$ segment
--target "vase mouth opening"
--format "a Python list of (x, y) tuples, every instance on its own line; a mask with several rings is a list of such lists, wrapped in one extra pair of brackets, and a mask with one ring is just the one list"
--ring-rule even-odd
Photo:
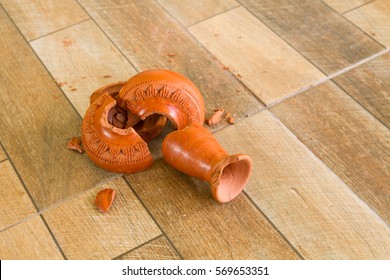
[(249, 180), (252, 169), (252, 162), (249, 156), (245, 155), (234, 155), (230, 157), (230, 161), (222, 168), (220, 177), (219, 182), (213, 189), (213, 195), (216, 201), (223, 203), (229, 202), (238, 196), (244, 188)]

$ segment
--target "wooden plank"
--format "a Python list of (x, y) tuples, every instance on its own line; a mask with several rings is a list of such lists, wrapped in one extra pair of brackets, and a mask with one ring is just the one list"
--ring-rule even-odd
[(29, 41), (55, 31), (88, 19), (88, 16), (78, 4), (75, 0), (51, 1), (53, 0), (37, 0), (33, 1), (27, 0), (1, 0), (1, 3), (28, 41)]
[(4, 151), (1, 147), (0, 145), (0, 161), (3, 161), (7, 159), (7, 157)]
[(81, 119), (39, 61), (2, 9), (0, 9), (0, 78), (0, 105), (2, 109), (0, 113), (0, 131), (6, 131), (0, 135), (0, 140), (7, 151), (17, 170), (40, 210), (91, 187), (103, 179), (112, 175), (95, 167), (86, 155), (81, 155), (67, 149), (67, 141), (72, 137), (81, 134)]
[(18, 177), (9, 161), (0, 162), (0, 199), (3, 203), (0, 203), (0, 230), (10, 226), (36, 213), (36, 210)]
[[(376, 215), (332, 172), (301, 143), (296, 138), (283, 124), (268, 111), (263, 111), (231, 127), (222, 130), (216, 133), (216, 137), (229, 153), (247, 153), (252, 157), (254, 169), (246, 190), (249, 195), (280, 231), (302, 255), (306, 259), (388, 259), (390, 255), (390, 228)], [(291, 103), (284, 106), (289, 108), (292, 116), (281, 116), (294, 119), (295, 114), (300, 119), (302, 123), (309, 124), (316, 120), (312, 115), (319, 115), (318, 111), (309, 111), (313, 108), (308, 108), (307, 112), (313, 112), (310, 116), (299, 113)], [(322, 130), (323, 125), (312, 129)], [(309, 103), (305, 103), (305, 108), (310, 107)], [(309, 96), (316, 96), (313, 91)]]
[[(155, 68), (164, 68), (178, 72), (189, 78), (197, 86), (204, 97), (207, 115), (211, 114), (215, 108), (223, 108), (235, 116), (237, 120), (249, 114), (256, 112), (264, 107), (244, 86), (211, 55), (205, 51), (193, 37), (170, 16), (154, 0), (138, 1), (134, 0), (128, 1), (124, 4), (116, 4), (111, 1), (105, 0), (97, 2), (92, 0), (79, 1), (98, 24), (139, 71)], [(227, 122), (222, 122), (220, 126), (227, 125)]]
[(180, 22), (185, 26), (188, 26), (206, 19), (218, 14), (222, 13), (240, 5), (234, 0), (217, 0), (213, 1), (203, 0), (198, 1), (186, 0), (157, 0), (164, 8)]
[(77, 25), (34, 41), (31, 44), (33, 48), (55, 79), (59, 84), (79, 113), (84, 116), (86, 110), (89, 106), (89, 97), (93, 91), (107, 84), (119, 81), (125, 81), (137, 73), (136, 71), (126, 59), (95, 24), (93, 21), (87, 21)]
[(238, 196), (234, 201), (223, 205), (219, 204), (212, 199), (210, 188), (206, 183), (195, 180), (177, 171), (169, 166), (162, 160), (157, 160), (149, 170), (126, 176), (126, 177), (157, 221), (184, 259), (296, 259), (297, 255), (294, 252), (268, 222), (250, 202), (245, 195)]
[(63, 259), (63, 258), (59, 250), (56, 246), (40, 215), (33, 218), (6, 230), (0, 232), (0, 259), (5, 260), (36, 260)]
[(383, 47), (346, 19), (320, 0), (304, 0), (300, 1), (292, 0), (259, 1), (255, 0), (243, 0), (239, 2), (248, 9), (263, 22), (305, 57), (324, 72), (330, 74), (346, 67), (380, 51)]
[(386, 47), (390, 47), (390, 35), (389, 31), (390, 27), (390, 2), (387, 0), (377, 0), (345, 14), (345, 17), (355, 24)]
[(342, 0), (344, 1), (336, 0), (321, 0), (324, 2), (334, 9), (338, 12), (342, 14), (356, 8), (365, 4), (374, 1), (372, 0)]
[[(244, 84), (262, 100), (267, 105), (275, 102), (279, 99), (300, 89), (324, 77), (324, 74), (304, 58), (267, 27), (245, 9), (240, 7), (219, 15), (190, 27), (190, 32), (212, 53), (225, 65), (242, 80)], [(241, 59), (236, 59), (238, 55)], [(251, 29), (250, 33), (246, 32)]]
[[(111, 259), (161, 234), (159, 229), (122, 178), (118, 178), (114, 180), (92, 189), (78, 197), (64, 203), (58, 207), (46, 211), (43, 215), (54, 235), (68, 259)], [(106, 188), (113, 188), (116, 192), (116, 196), (112, 206), (109, 211), (103, 214), (98, 210), (94, 203), (97, 193)]]
[(390, 128), (390, 106), (389, 102), (390, 98), (390, 54), (387, 53), (358, 67), (335, 78), (334, 81), (368, 111), (389, 128)]
[(388, 223), (390, 223), (390, 191), (389, 187), (390, 153), (390, 131), (381, 123), (354, 101), (338, 87), (331, 82), (328, 82), (286, 101), (276, 106), (271, 109), (287, 127), (327, 165), (362, 199)]
[(126, 254), (123, 255), (118, 259), (123, 260), (179, 260), (180, 258), (174, 249), (170, 244), (167, 239), (163, 236), (157, 238)]

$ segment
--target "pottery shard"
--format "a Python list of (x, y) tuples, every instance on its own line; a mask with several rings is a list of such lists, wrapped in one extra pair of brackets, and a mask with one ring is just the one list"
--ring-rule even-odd
[(228, 112), (225, 117), (226, 119), (230, 124), (234, 124), (235, 122), (235, 118)]
[(221, 121), (222, 118), (225, 111), (223, 110), (225, 109), (218, 109), (207, 119), (206, 120), (206, 124), (210, 126), (210, 125), (214, 125)]
[(68, 149), (75, 150), (76, 150), (80, 153), (83, 153), (84, 151), (82, 147), (81, 148), (81, 144), (82, 142), (81, 137), (75, 137), (71, 138), (67, 145)]
[(99, 211), (103, 213), (107, 212), (110, 208), (112, 204), (115, 197), (116, 193), (114, 189), (104, 189), (98, 193), (95, 200), (95, 204), (99, 210)]

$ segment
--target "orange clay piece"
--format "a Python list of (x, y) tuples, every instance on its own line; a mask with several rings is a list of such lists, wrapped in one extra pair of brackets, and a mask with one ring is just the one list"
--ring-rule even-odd
[(114, 189), (104, 189), (98, 193), (95, 200), (95, 204), (99, 210), (99, 211), (103, 213), (107, 212), (110, 208), (112, 204), (115, 197), (116, 193)]
[(213, 125), (214, 125), (220, 122), (225, 111), (223, 110), (225, 109), (217, 109), (212, 115), (211, 117), (206, 120), (206, 124), (210, 126)]
[(67, 145), (68, 149), (75, 150), (79, 152), (79, 153), (83, 153), (84, 151), (81, 146), (82, 141), (81, 138), (82, 137), (74, 137), (72, 138), (71, 138)]
[(206, 181), (210, 184), (213, 196), (215, 200), (221, 203), (229, 202), (239, 195), (248, 181), (252, 170), (252, 162), (249, 156), (242, 154), (228, 155), (226, 151), (222, 148), (210, 131), (198, 123), (193, 123), (183, 129), (168, 134), (164, 140), (162, 146), (162, 151), (165, 161), (173, 167), (187, 175), (196, 177)]

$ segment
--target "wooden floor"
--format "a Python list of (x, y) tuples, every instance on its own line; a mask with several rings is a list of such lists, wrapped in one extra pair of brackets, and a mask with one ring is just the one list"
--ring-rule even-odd
[[(390, 0), (280, 0), (268, 1), (246, 0), (126, 0), (62, 0), (0, 0), (0, 223), (0, 259), (390, 259)], [(232, 202), (222, 205), (214, 201), (207, 183), (186, 176), (165, 163), (161, 155), (161, 137), (149, 144), (155, 160), (151, 169), (127, 176), (109, 173), (94, 166), (87, 156), (67, 149), (68, 139), (81, 134), (81, 123), (92, 91), (106, 84), (127, 79), (138, 72), (153, 68), (166, 68), (182, 73), (198, 86), (204, 97), (207, 116), (220, 107), (234, 115), (236, 122), (233, 126), (225, 120), (210, 128), (223, 147), (231, 153), (247, 153), (253, 158), (254, 170), (245, 191)], [(105, 187), (117, 190), (117, 197), (109, 213), (101, 214), (93, 204), (97, 192)]]

